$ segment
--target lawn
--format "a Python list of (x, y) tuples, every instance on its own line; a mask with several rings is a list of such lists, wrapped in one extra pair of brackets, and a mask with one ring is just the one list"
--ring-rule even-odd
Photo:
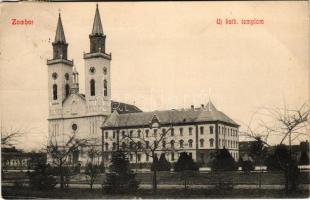
[(167, 198), (171, 199), (180, 198), (305, 198), (309, 196), (308, 190), (299, 190), (287, 196), (283, 190), (265, 190), (251, 189), (243, 190), (245, 189), (223, 190), (220, 191), (215, 189), (190, 189), (186, 191), (182, 189), (159, 189), (155, 195), (151, 190), (147, 189), (139, 190), (138, 194), (132, 195), (121, 194), (111, 195), (102, 193), (101, 189), (96, 189), (92, 190), (84, 188), (70, 188), (66, 190), (62, 191), (58, 188), (50, 191), (39, 191), (31, 190), (28, 188), (2, 187), (2, 197), (8, 199), (16, 199), (39, 198), (45, 198), (68, 199), (91, 199), (114, 198), (118, 199), (125, 198)]

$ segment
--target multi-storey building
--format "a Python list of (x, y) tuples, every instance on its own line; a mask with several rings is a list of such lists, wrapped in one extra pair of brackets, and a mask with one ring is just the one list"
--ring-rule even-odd
[(239, 125), (222, 112), (216, 109), (210, 100), (207, 106), (196, 109), (192, 108), (190, 109), (157, 111), (136, 113), (120, 114), (113, 112), (102, 125), (103, 155), (105, 161), (109, 161), (113, 152), (119, 149), (127, 151), (129, 155), (129, 159), (131, 163), (148, 163), (152, 162), (152, 158), (157, 155), (157, 157), (164, 153), (168, 161), (175, 162), (181, 152), (187, 152), (196, 161), (201, 164), (207, 164), (212, 157), (213, 150), (227, 148), (237, 162), (239, 156), (238, 149), (238, 140), (239, 142), (238, 129)]

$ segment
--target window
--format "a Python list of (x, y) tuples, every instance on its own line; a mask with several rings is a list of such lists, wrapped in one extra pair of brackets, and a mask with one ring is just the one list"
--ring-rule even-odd
[(210, 134), (213, 134), (213, 126), (210, 126)]
[(65, 75), (65, 80), (67, 80), (68, 82), (69, 78), (69, 74), (67, 72)]
[(204, 139), (200, 139), (200, 147), (204, 147)]
[(218, 130), (219, 135), (221, 132), (221, 127), (219, 125)]
[(65, 87), (65, 95), (66, 97), (69, 96), (70, 92), (70, 88), (69, 84), (66, 84)]
[(200, 133), (201, 135), (204, 134), (204, 127), (202, 125), (200, 128)]
[(211, 147), (213, 147), (214, 143), (214, 139), (212, 137), (210, 140), (209, 138), (210, 146)]
[(149, 160), (149, 156), (150, 155), (146, 154), (146, 159), (147, 163)]
[(189, 147), (190, 148), (192, 148), (193, 142), (193, 140), (191, 138), (189, 141), (188, 139)]
[(92, 74), (96, 73), (95, 72), (95, 67), (90, 67), (89, 72)]
[(218, 140), (218, 145), (221, 146), (221, 139)]
[(95, 96), (95, 80), (92, 79), (90, 82), (90, 94), (91, 96)]
[(140, 141), (137, 142), (138, 149), (141, 149), (142, 147), (142, 145)]
[(108, 132), (105, 132), (105, 139), (109, 138), (108, 137)]
[(114, 141), (112, 145), (112, 150), (116, 150), (116, 143)]
[(109, 150), (109, 144), (107, 143), (105, 143), (105, 150)]
[(103, 71), (104, 75), (108, 74), (107, 73), (107, 68), (105, 67), (104, 66)]
[(166, 148), (166, 141), (162, 141), (162, 147), (165, 148)]
[(163, 135), (167, 134), (166, 133), (166, 129), (164, 127), (162, 130)]
[(75, 131), (76, 131), (78, 127), (77, 124), (73, 123), (75, 124), (72, 124), (72, 130)]
[(154, 137), (157, 137), (157, 129), (154, 129)]
[(114, 130), (113, 133), (113, 139), (115, 139), (116, 135)]
[(146, 133), (146, 137), (149, 137), (149, 130), (147, 128)]
[(57, 100), (57, 86), (55, 83), (53, 86), (53, 100)]
[(183, 128), (178, 129), (180, 130), (180, 136), (183, 136)]
[(184, 141), (182, 140), (179, 141), (180, 145), (180, 148), (183, 148), (184, 145)]
[(52, 77), (55, 81), (57, 79), (58, 75), (55, 71), (52, 75)]
[(149, 141), (146, 141), (145, 143), (146, 145), (147, 150), (149, 147)]
[(130, 161), (133, 161), (133, 154), (130, 154)]
[(133, 137), (133, 132), (134, 131), (130, 130), (130, 137)]
[(174, 157), (174, 152), (172, 152), (171, 155), (171, 159), (173, 162), (175, 158)]
[(134, 143), (132, 142), (130, 142), (129, 147), (131, 149), (135, 148), (134, 147)]
[(125, 138), (125, 131), (122, 131), (122, 138)]
[(174, 128), (171, 128), (171, 136), (174, 136)]
[(104, 96), (107, 96), (108, 94), (108, 87), (107, 80), (104, 80)]
[(122, 142), (122, 149), (125, 150), (126, 148), (126, 143), (124, 142)]
[(137, 154), (137, 161), (140, 162), (141, 160), (141, 154)]
[(141, 129), (140, 131), (140, 128), (137, 132), (138, 135), (136, 136), (140, 138)]
[(192, 127), (189, 127), (189, 135), (192, 135)]
[(173, 147), (174, 149), (174, 145), (175, 141), (173, 140), (171, 140), (170, 144), (172, 149)]
[(158, 146), (158, 141), (154, 141), (154, 144), (155, 150)]
[(225, 140), (223, 138), (222, 142), (222, 146), (225, 147)]

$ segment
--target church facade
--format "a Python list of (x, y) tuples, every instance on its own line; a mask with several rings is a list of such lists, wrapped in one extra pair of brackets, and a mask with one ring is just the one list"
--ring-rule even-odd
[[(106, 36), (103, 32), (98, 6), (97, 4), (92, 30), (89, 36), (90, 44), (90, 48), (88, 53), (84, 53), (85, 94), (79, 93), (79, 74), (75, 68), (73, 60), (68, 59), (68, 44), (66, 40), (61, 18), (60, 13), (59, 15), (55, 39), (52, 44), (53, 48), (53, 59), (47, 60), (48, 72), (48, 95), (49, 107), (48, 126), (49, 140), (56, 140), (58, 145), (62, 146), (73, 133), (80, 138), (93, 138), (97, 143), (98, 149), (101, 149), (101, 131), (100, 126), (106, 119), (114, 109), (121, 113), (136, 112), (141, 112), (141, 110), (133, 105), (118, 102), (111, 100), (111, 54), (106, 52)], [(70, 156), (73, 163), (84, 162), (83, 149)]]
[[(80, 138), (92, 138), (97, 142), (92, 145), (102, 152), (102, 160), (105, 165), (109, 165), (111, 156), (114, 151), (121, 149), (127, 152), (131, 163), (151, 163), (154, 157), (165, 156), (168, 161), (175, 162), (181, 152), (187, 152), (196, 161), (202, 164), (207, 164), (215, 150), (224, 148), (228, 149), (235, 160), (239, 158), (238, 144), (239, 140), (238, 124), (222, 112), (216, 109), (211, 100), (207, 105), (196, 108), (192, 107), (188, 109), (142, 112), (137, 106), (111, 100), (111, 54), (106, 52), (106, 36), (103, 31), (98, 5), (97, 5), (92, 29), (89, 38), (90, 45), (89, 52), (84, 54), (85, 95), (79, 92), (79, 74), (72, 60), (68, 59), (68, 47), (60, 14), (58, 20), (55, 39), (52, 44), (53, 50), (53, 58), (47, 61), (48, 71), (48, 95), (49, 107), (48, 126), (49, 140), (55, 140), (60, 146), (66, 143), (68, 138), (73, 134)], [(79, 163), (83, 165), (87, 162), (87, 153), (81, 148), (69, 156), (72, 163)]]

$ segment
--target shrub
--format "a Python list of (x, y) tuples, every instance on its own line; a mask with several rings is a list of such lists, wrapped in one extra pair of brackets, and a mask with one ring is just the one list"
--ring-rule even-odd
[(161, 171), (170, 171), (171, 167), (171, 163), (168, 161), (167, 160), (164, 153), (162, 153), (158, 162), (158, 169), (156, 170)]
[(234, 159), (231, 155), (228, 150), (224, 148), (225, 149), (221, 149), (216, 152), (213, 159), (211, 163), (211, 169), (215, 171), (232, 171), (237, 169), (237, 165)]
[(39, 162), (35, 168), (34, 172), (29, 172), (28, 174), (29, 180), (29, 184), (31, 188), (41, 190), (49, 190), (53, 189), (56, 185), (56, 179), (49, 173), (50, 169), (48, 168), (46, 164), (40, 163)]

